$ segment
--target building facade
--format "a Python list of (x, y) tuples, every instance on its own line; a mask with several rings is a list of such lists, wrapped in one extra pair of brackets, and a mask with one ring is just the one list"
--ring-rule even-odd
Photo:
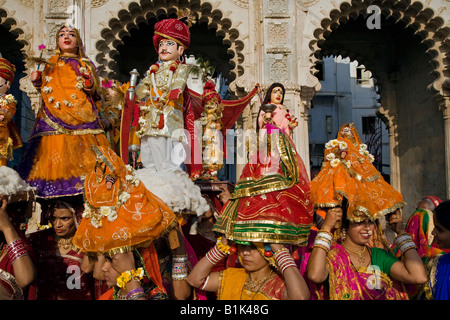
[[(19, 89), (24, 93), (22, 104), (28, 106), (18, 121), (26, 139), (26, 131), (32, 122), (33, 110), (39, 109), (40, 97), (29, 81), (28, 75), (35, 66), (26, 62), (26, 57), (39, 55), (38, 45), (46, 44), (44, 55), (50, 55), (56, 44), (55, 33), (61, 24), (68, 22), (80, 30), (87, 54), (97, 66), (101, 76), (125, 81), (131, 69), (146, 70), (156, 57), (150, 41), (153, 26), (158, 20), (174, 16), (179, 8), (188, 8), (197, 16), (196, 24), (191, 28), (192, 42), (189, 54), (211, 60), (227, 80), (229, 97), (242, 97), (258, 83), (264, 89), (274, 82), (282, 82), (287, 90), (285, 102), (300, 121), (293, 138), (299, 152), (306, 164), (310, 162), (308, 118), (312, 100), (321, 90), (321, 84), (317, 77), (316, 63), (331, 55), (356, 60), (370, 70), (376, 80), (379, 96), (377, 114), (385, 123), (389, 133), (390, 182), (413, 208), (420, 197), (431, 194), (444, 198), (450, 198), (450, 73), (448, 60), (450, 5), (449, 0), (231, 0), (224, 1), (196, 0), (0, 0), (1, 32), (10, 38), (10, 53), (24, 60)], [(244, 129), (253, 127), (260, 100), (256, 97), (245, 111), (236, 126)]]

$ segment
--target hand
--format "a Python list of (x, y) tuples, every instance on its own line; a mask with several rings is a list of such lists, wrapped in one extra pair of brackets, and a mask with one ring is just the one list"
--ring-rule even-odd
[(228, 245), (228, 239), (227, 239), (223, 236), (222, 235), (221, 240), (222, 244), (224, 245)]
[(330, 208), (326, 210), (326, 217), (321, 229), (331, 232), (331, 230), (335, 228), (338, 222), (341, 222), (343, 214), (342, 208), (338, 207), (334, 207), (336, 208)]
[(285, 247), (283, 244), (273, 243), (271, 244), (270, 244), (272, 251), (275, 252)]
[(33, 85), (38, 87), (41, 86), (42, 82), (42, 72), (38, 70), (34, 71), (30, 74), (30, 80), (33, 84)]
[(86, 73), (81, 73), (81, 76), (85, 79), (84, 83), (84, 87), (88, 89), (92, 88), (93, 86), (92, 75), (90, 73), (84, 72)]
[(397, 209), (397, 210), (390, 214), (386, 215), (386, 219), (391, 229), (398, 234), (402, 233), (404, 230), (405, 232), (404, 228), (402, 216), (400, 209)]
[(36, 81), (41, 79), (42, 75), (42, 72), (37, 70), (32, 72), (31, 71), (30, 77), (30, 81), (32, 82), (36, 82)]
[(6, 198), (2, 195), (0, 195), (1, 202), (0, 213), (0, 231), (2, 231), (2, 232), (8, 228), (10, 228), (12, 225), (8, 215), (6, 209), (8, 203)]
[(180, 97), (181, 93), (182, 93), (180, 89), (176, 89), (172, 90), (169, 94), (168, 99), (171, 100), (176, 100)]
[(120, 274), (126, 271), (132, 270), (136, 268), (135, 263), (134, 257), (132, 252), (129, 252), (125, 253), (121, 253), (115, 254), (112, 258), (112, 267)]
[(230, 198), (231, 196), (231, 194), (226, 186), (225, 187), (221, 186), (218, 188), (222, 190), (220, 194), (217, 196), (222, 204), (226, 203)]

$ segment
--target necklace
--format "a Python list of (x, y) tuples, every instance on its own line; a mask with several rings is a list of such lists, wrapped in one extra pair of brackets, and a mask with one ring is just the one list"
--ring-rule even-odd
[(59, 238), (57, 242), (58, 247), (63, 247), (63, 249), (67, 250), (70, 248), (68, 247), (72, 245), (72, 238), (74, 237), (71, 237), (67, 239), (63, 238)]
[(253, 281), (250, 280), (249, 273), (247, 276), (243, 289), (245, 289), (249, 291), (258, 293), (259, 291), (265, 283), (271, 276), (273, 272), (273, 270), (271, 270), (269, 274), (264, 278), (259, 280)]
[(354, 251), (350, 249), (342, 242), (342, 244), (347, 251), (357, 255), (358, 257), (358, 261), (361, 265), (362, 264), (365, 262), (365, 257), (364, 259), (363, 255), (366, 249), (366, 248), (365, 244), (363, 248), (361, 251)]

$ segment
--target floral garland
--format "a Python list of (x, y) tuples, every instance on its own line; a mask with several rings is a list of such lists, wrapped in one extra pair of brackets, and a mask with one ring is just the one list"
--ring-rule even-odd
[[(85, 209), (82, 215), (83, 218), (90, 219), (92, 225), (96, 228), (102, 227), (102, 222), (103, 218), (107, 218), (111, 222), (115, 221), (117, 217), (117, 213), (121, 206), (126, 204), (130, 198), (130, 193), (120, 188), (119, 189), (119, 194), (117, 204), (114, 206), (104, 206), (98, 207), (92, 206), (87, 200), (85, 203)], [(130, 165), (125, 165), (129, 173), (125, 178), (128, 186), (132, 186), (137, 187), (141, 181), (135, 177), (135, 172), (134, 168)]]
[[(51, 105), (52, 104), (54, 103), (54, 107), (58, 109), (60, 108), (62, 104), (68, 107), (73, 107), (73, 103), (72, 102), (67, 100), (63, 100), (62, 102), (56, 100), (54, 96), (49, 96), (48, 101)], [(53, 92), (53, 88), (47, 85), (51, 82), (53, 78), (49, 76), (44, 76), (45, 82), (45, 86), (41, 88), (41, 91), (48, 95), (49, 95)], [(77, 82), (75, 86), (76, 90), (82, 91), (84, 88), (84, 78), (81, 76), (77, 76), (76, 80)], [(84, 67), (80, 67), (79, 69), (80, 73), (87, 73), (87, 69)], [(74, 92), (71, 96), (71, 99), (75, 100), (78, 98), (76, 94)]]
[(12, 103), (17, 103), (17, 101), (12, 94), (8, 94), (3, 96), (0, 98), (0, 107), (4, 107), (9, 104)]
[[(327, 150), (330, 150), (336, 148), (336, 151), (330, 153), (326, 156), (326, 160), (329, 161), (331, 166), (334, 167), (338, 166), (341, 162), (346, 168), (351, 168), (351, 162), (347, 160), (347, 161), (344, 160), (347, 154), (348, 147), (346, 142), (337, 140), (339, 139), (334, 139), (327, 142), (325, 146)], [(369, 153), (367, 149), (367, 145), (363, 143), (359, 145), (359, 153), (363, 156), (368, 157), (368, 160), (372, 163), (375, 159), (373, 155)], [(363, 162), (363, 158), (358, 161)]]

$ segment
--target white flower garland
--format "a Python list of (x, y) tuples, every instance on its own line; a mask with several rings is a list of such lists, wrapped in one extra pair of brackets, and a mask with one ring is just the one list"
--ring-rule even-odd
[[(331, 166), (335, 167), (341, 163), (348, 168), (352, 167), (351, 166), (351, 161), (348, 160), (346, 161), (337, 158), (335, 152), (331, 152), (326, 156), (326, 160), (329, 161)], [(334, 139), (329, 141), (325, 144), (326, 149), (331, 150), (329, 149), (338, 148), (339, 152), (344, 152), (348, 149), (347, 143), (343, 141), (339, 141), (338, 139)], [(369, 153), (367, 149), (367, 145), (363, 143), (362, 142), (359, 146), (359, 152), (362, 156), (366, 156), (371, 163), (373, 163), (375, 159), (373, 155)]]
[[(131, 196), (128, 192), (119, 190), (119, 195), (117, 203), (115, 206), (107, 206), (95, 207), (86, 202), (85, 209), (82, 215), (83, 218), (90, 219), (92, 225), (96, 228), (102, 227), (102, 219), (107, 218), (111, 223), (117, 219), (117, 213), (120, 207), (128, 202)], [(136, 187), (139, 186), (140, 180), (135, 177), (135, 170), (129, 165), (125, 165), (130, 174), (126, 175), (125, 180), (130, 184)]]
[(8, 94), (0, 98), (0, 107), (3, 107), (11, 103), (18, 103), (12, 94)]

